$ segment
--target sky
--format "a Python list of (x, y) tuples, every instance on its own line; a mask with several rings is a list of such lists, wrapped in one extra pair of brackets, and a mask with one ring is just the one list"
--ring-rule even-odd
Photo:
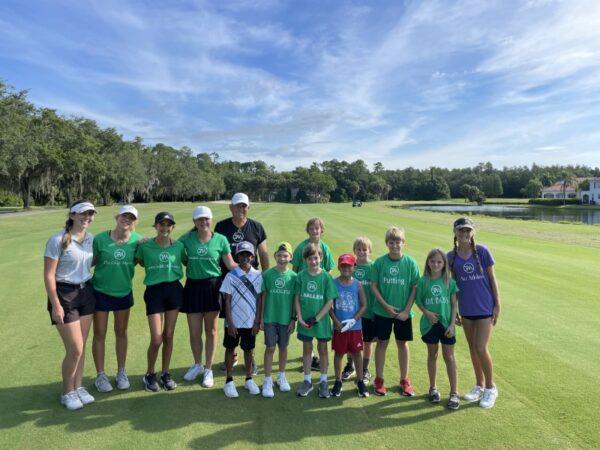
[(139, 136), (147, 144), (165, 143), (176, 148), (187, 146), (197, 152), (218, 153), (221, 160), (264, 161), (282, 171), (326, 160), (364, 160), (370, 168), (378, 161), (387, 169), (442, 167), (459, 169), (490, 161), (495, 167), (564, 164), (600, 165), (600, 2), (596, 0), (383, 0), (359, 1), (337, 0), (3, 0), (0, 4), (0, 79), (17, 89), (30, 91), (27, 98), (37, 106), (50, 108), (67, 117), (81, 116), (95, 120), (102, 128), (113, 127), (127, 140)]

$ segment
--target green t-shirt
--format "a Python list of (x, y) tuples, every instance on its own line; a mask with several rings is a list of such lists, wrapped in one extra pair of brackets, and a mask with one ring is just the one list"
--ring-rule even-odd
[(289, 269), (284, 272), (279, 272), (273, 267), (263, 273), (262, 284), (262, 292), (266, 293), (263, 319), (264, 323), (276, 323), (282, 325), (288, 325), (293, 315), (293, 304), (295, 288), (295, 283), (297, 275), (293, 270)]
[(187, 255), (187, 262), (186, 277), (192, 279), (204, 279), (217, 277), (221, 275), (220, 263), (222, 256), (231, 253), (230, 245), (225, 236), (214, 232), (208, 242), (204, 243), (199, 240), (196, 231), (190, 231), (179, 238), (185, 247)]
[(134, 275), (135, 257), (135, 253), (138, 246), (138, 242), (142, 237), (138, 232), (132, 232), (128, 241), (120, 245), (113, 241), (110, 236), (110, 231), (106, 231), (100, 233), (94, 237), (93, 244), (93, 253), (96, 263), (93, 278), (93, 285), (95, 290), (114, 297), (123, 297), (131, 292), (132, 288), (132, 279)]
[[(415, 303), (422, 305), (428, 310), (439, 315), (439, 321), (445, 329), (449, 326), (451, 318), (451, 297), (458, 292), (458, 288), (454, 279), (450, 279), (447, 287), (442, 278), (431, 279), (425, 275), (419, 279), (417, 286), (417, 290)], [(420, 323), (420, 329), (423, 336), (431, 329), (432, 325), (423, 313)]]
[[(371, 282), (376, 282), (379, 291), (386, 302), (401, 311), (406, 307), (407, 303), (412, 287), (416, 285), (420, 277), (420, 272), (415, 260), (410, 256), (405, 254), (398, 260), (392, 260), (387, 254), (378, 258), (373, 265), (371, 277)], [(384, 317), (391, 317), (377, 300), (373, 309), (374, 314)], [(410, 317), (414, 315), (411, 308)]]
[(363, 287), (365, 294), (367, 302), (367, 307), (362, 317), (370, 319), (374, 318), (373, 317), (373, 308), (376, 300), (370, 288), (371, 282), (371, 278), (372, 268), (374, 263), (370, 261), (366, 264), (362, 265), (357, 265), (353, 274), (353, 275)]
[(148, 286), (154, 285), (165, 282), (170, 282), (178, 280), (183, 277), (183, 273), (182, 262), (185, 257), (185, 249), (183, 243), (179, 241), (174, 241), (169, 247), (162, 247), (156, 243), (155, 238), (139, 245), (135, 257), (143, 263), (145, 270), (144, 284)]
[[(308, 238), (300, 243), (299, 243), (293, 253), (292, 261), (292, 265), (298, 268), (297, 273), (307, 268), (305, 261), (302, 255), (306, 245), (310, 242)], [(328, 272), (332, 270), (336, 267), (334, 259), (330, 249), (326, 243), (322, 240), (320, 240), (320, 247), (323, 253), (323, 257), (321, 260), (320, 267)]]
[[(317, 275), (311, 275), (306, 269), (297, 274), (295, 289), (295, 293), (300, 296), (301, 315), (304, 321), (315, 317), (329, 300), (333, 300), (338, 297), (338, 291), (333, 279), (328, 273), (323, 270)], [(321, 320), (308, 329), (299, 324), (297, 328), (298, 334), (302, 334), (306, 336), (320, 338), (331, 338), (332, 334), (332, 325), (328, 313)]]

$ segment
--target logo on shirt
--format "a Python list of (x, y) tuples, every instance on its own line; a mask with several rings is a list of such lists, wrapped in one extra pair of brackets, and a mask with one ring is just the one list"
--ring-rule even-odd
[(159, 255), (159, 261), (163, 263), (164, 263), (168, 262), (170, 258), (170, 254), (167, 252), (161, 252)]
[(463, 267), (464, 272), (468, 274), (470, 274), (474, 272), (474, 267), (472, 263), (465, 263)]
[(435, 285), (431, 287), (431, 294), (434, 296), (440, 296), (442, 292), (441, 287), (437, 285)]
[(275, 284), (276, 288), (284, 288), (285, 284), (285, 280), (282, 278), (278, 278), (275, 280)]
[(235, 242), (239, 242), (243, 241), (244, 237), (244, 234), (240, 231), (236, 231), (232, 236), (233, 241)]
[(208, 252), (207, 248), (205, 247), (199, 247), (197, 250), (197, 254), (200, 256), (206, 256), (206, 255)]
[(312, 293), (313, 291), (314, 293), (317, 289), (317, 283), (313, 281), (309, 281), (307, 284), (307, 290)]
[(389, 274), (394, 277), (398, 275), (399, 273), (399, 268), (396, 266), (391, 266), (389, 270)]
[(121, 249), (116, 249), (114, 253), (114, 258), (117, 260), (122, 260), (125, 258), (126, 254), (125, 250)]
[(362, 279), (365, 277), (365, 273), (364, 269), (360, 268), (358, 269), (356, 269), (354, 274), (357, 279)]

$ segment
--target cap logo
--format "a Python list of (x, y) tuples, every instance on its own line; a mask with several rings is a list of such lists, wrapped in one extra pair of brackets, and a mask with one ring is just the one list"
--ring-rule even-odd
[(280, 289), (284, 287), (285, 285), (285, 280), (282, 278), (277, 278), (275, 281), (275, 286)]
[(163, 263), (164, 263), (168, 262), (170, 258), (170, 254), (167, 252), (161, 252), (159, 255), (159, 261)]
[(126, 254), (125, 250), (121, 249), (116, 249), (113, 255), (116, 260), (122, 260), (125, 258)]
[(399, 268), (396, 266), (391, 266), (389, 270), (389, 274), (392, 276), (397, 276), (399, 273)]
[(317, 289), (317, 283), (314, 281), (309, 281), (307, 284), (307, 290), (310, 292), (315, 292)]
[(440, 296), (441, 294), (441, 288), (439, 285), (435, 285), (431, 287), (431, 294), (434, 296)]
[(474, 267), (472, 263), (465, 263), (463, 267), (464, 272), (468, 274), (470, 274), (474, 272)]

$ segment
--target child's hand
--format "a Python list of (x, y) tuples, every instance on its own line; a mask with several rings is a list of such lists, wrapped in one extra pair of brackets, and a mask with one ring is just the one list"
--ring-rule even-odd
[(305, 323), (306, 328), (310, 328), (316, 323), (316, 319), (314, 317), (312, 318), (307, 320)]
[(461, 325), (462, 327), (462, 322), (461, 318), (459, 314), (457, 314), (455, 320), (455, 325), (460, 327)]
[(439, 319), (439, 318), (438, 314), (436, 314), (430, 311), (426, 311), (425, 314), (427, 318), (432, 325), (438, 323)]
[(492, 318), (492, 322), (494, 326), (495, 326), (498, 320), (500, 313), (500, 309), (498, 305), (495, 305), (493, 309)]
[(397, 319), (401, 321), (406, 321), (409, 317), (409, 312), (402, 311), (398, 313), (394, 318)]
[(343, 322), (341, 322), (336, 318), (334, 318), (334, 325), (335, 329), (339, 331), (340, 330), (343, 328)]
[(298, 317), (298, 323), (304, 327), (305, 328), (310, 328), (310, 324), (309, 326), (308, 323), (304, 321), (301, 317)]
[(288, 334), (290, 334), (290, 335), (294, 332), (295, 328), (295, 320), (291, 320), (288, 326)]
[(261, 327), (260, 328), (260, 324), (256, 323), (255, 323), (251, 330), (252, 336), (256, 336), (259, 332)]
[(451, 338), (453, 335), (454, 337), (454, 325), (450, 325), (446, 330), (444, 334), (445, 334), (446, 337)]
[(227, 333), (232, 337), (237, 337), (237, 328), (231, 324), (230, 323), (227, 327)]
[(261, 321), (259, 326), (260, 330), (264, 330), (264, 323), (265, 322)]
[(396, 316), (401, 312), (396, 308), (388, 305), (386, 308), (386, 310), (391, 317), (396, 318)]

